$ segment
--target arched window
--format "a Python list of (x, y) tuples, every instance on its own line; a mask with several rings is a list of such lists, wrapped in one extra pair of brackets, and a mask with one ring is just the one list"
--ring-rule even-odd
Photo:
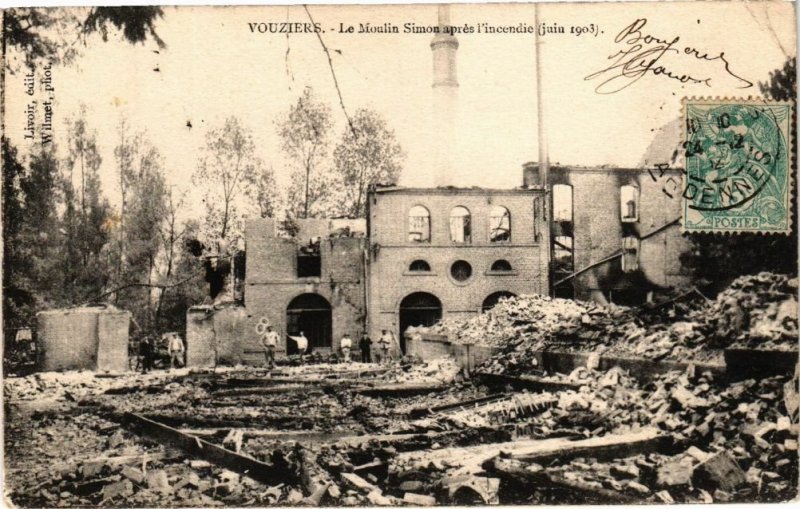
[(425, 207), (418, 205), (411, 208), (409, 212), (409, 224), (408, 237), (410, 242), (430, 242), (430, 213)]
[(639, 191), (637, 187), (632, 185), (625, 185), (620, 188), (620, 200), (621, 222), (638, 222), (638, 207)]
[(510, 240), (511, 232), (511, 218), (510, 213), (507, 208), (498, 205), (493, 207), (490, 209), (489, 220), (489, 242), (504, 242)]
[(469, 243), (471, 240), (471, 219), (469, 210), (462, 206), (457, 206), (451, 210), (450, 217), (450, 234), (452, 242), (461, 243)]
[(501, 259), (495, 261), (491, 266), (490, 270), (498, 272), (505, 272), (512, 271), (512, 267), (510, 263), (506, 260)]
[(573, 222), (573, 199), (572, 186), (564, 184), (557, 184), (552, 186), (553, 198), (553, 220), (560, 222)]
[(409, 271), (416, 272), (430, 272), (431, 268), (429, 264), (424, 260), (416, 260), (411, 263), (409, 267)]

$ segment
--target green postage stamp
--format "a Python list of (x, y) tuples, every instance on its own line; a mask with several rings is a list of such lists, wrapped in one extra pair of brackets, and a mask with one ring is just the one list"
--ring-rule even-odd
[(791, 142), (791, 107), (790, 103), (728, 99), (716, 100), (696, 99), (684, 99), (685, 127), (685, 186), (682, 196), (683, 232), (769, 233), (789, 235), (791, 226), (792, 151)]

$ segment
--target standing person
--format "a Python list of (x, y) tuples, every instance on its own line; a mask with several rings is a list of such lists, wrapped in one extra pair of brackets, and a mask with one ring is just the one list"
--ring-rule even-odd
[(390, 360), (390, 349), (393, 342), (393, 337), (390, 331), (384, 329), (380, 338), (378, 342), (380, 353), (380, 362), (384, 363), (388, 363)]
[(146, 373), (152, 370), (153, 366), (153, 343), (149, 336), (145, 335), (140, 342), (139, 347), (139, 353), (142, 360), (142, 374)]
[(372, 342), (365, 330), (358, 344), (361, 352), (361, 362), (366, 363), (370, 362), (370, 354), (371, 346)]
[(268, 326), (266, 332), (261, 339), (263, 349), (264, 347), (265, 357), (265, 362), (270, 370), (274, 367), (274, 361), (275, 349), (279, 340), (279, 336), (277, 332), (275, 332), (272, 326)]
[(184, 364), (183, 359), (184, 350), (185, 350), (183, 342), (178, 334), (172, 334), (168, 347), (168, 349), (170, 356), (170, 364), (171, 368), (175, 368), (177, 363), (178, 367), (183, 367)]
[(340, 349), (341, 347), (344, 362), (350, 363), (350, 355), (352, 347), (352, 340), (349, 335), (350, 334), (345, 333), (340, 342)]

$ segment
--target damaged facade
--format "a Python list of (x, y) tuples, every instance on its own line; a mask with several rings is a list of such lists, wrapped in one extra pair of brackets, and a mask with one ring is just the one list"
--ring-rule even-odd
[[(515, 189), (374, 187), (369, 191), (367, 220), (315, 219), (298, 220), (293, 235), (280, 234), (274, 219), (249, 220), (246, 229), (247, 266), (242, 302), (216, 308), (192, 307), (187, 318), (189, 365), (211, 365), (214, 360), (224, 363), (260, 363), (262, 352), (255, 326), (265, 318), (283, 335), (277, 354), (296, 354), (296, 345), (285, 336), (303, 333), (309, 338), (309, 350), (324, 353), (337, 352), (339, 341), (345, 333), (356, 339), (365, 330), (375, 341), (385, 329), (396, 335), (395, 354), (406, 351), (404, 333), (409, 326), (430, 326), (444, 318), (469, 318), (486, 311), (505, 297), (535, 294), (628, 305), (639, 305), (690, 280), (678, 257), (689, 248), (688, 240), (680, 235), (678, 200), (671, 199), (649, 169), (550, 167), (548, 186), (542, 185), (537, 164), (529, 163), (523, 167), (523, 186)], [(674, 170), (664, 174), (680, 186), (680, 171)]]
[(385, 328), (401, 338), (399, 347), (404, 348), (403, 333), (409, 326), (430, 325), (443, 318), (471, 317), (493, 306), (500, 298), (531, 293), (547, 294), (547, 255), (548, 235), (544, 212), (545, 194), (541, 188), (533, 189), (494, 190), (474, 188), (443, 188), (425, 189), (377, 188), (368, 195), (370, 260), (367, 267), (368, 283), (369, 334), (376, 339)]
[[(553, 240), (551, 283), (554, 296), (625, 305), (638, 305), (652, 299), (653, 295), (689, 282), (689, 273), (681, 266), (680, 255), (690, 249), (690, 242), (680, 232), (680, 201), (676, 196), (682, 188), (682, 173), (678, 169), (660, 170), (640, 168), (583, 167), (552, 166), (548, 175), (552, 201), (551, 235)], [(526, 164), (526, 182), (537, 179), (538, 167)]]
[[(349, 334), (355, 338), (365, 328), (365, 267), (364, 260), (366, 245), (364, 221), (313, 219), (297, 221), (298, 230), (293, 237), (279, 236), (274, 219), (254, 219), (246, 223), (246, 238), (248, 259), (244, 301), (246, 309), (245, 331), (241, 331), (245, 353), (254, 352), (263, 356), (255, 326), (264, 317), (280, 332), (296, 337), (302, 331), (309, 340), (309, 350), (322, 353), (336, 351), (342, 335)], [(282, 333), (282, 342), (277, 349), (278, 353), (296, 353), (296, 344)]]

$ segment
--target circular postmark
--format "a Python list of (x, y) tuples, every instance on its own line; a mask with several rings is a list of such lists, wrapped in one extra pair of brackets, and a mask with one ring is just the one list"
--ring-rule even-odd
[(753, 104), (724, 103), (715, 105), (687, 105), (685, 152), (686, 158), (686, 182), (683, 195), (687, 208), (702, 216), (719, 218), (719, 213), (726, 213), (728, 223), (735, 222), (737, 215), (757, 221), (785, 216), (786, 212), (783, 201), (776, 198), (784, 195), (787, 178), (787, 141), (780, 127), (780, 121), (769, 107)]

